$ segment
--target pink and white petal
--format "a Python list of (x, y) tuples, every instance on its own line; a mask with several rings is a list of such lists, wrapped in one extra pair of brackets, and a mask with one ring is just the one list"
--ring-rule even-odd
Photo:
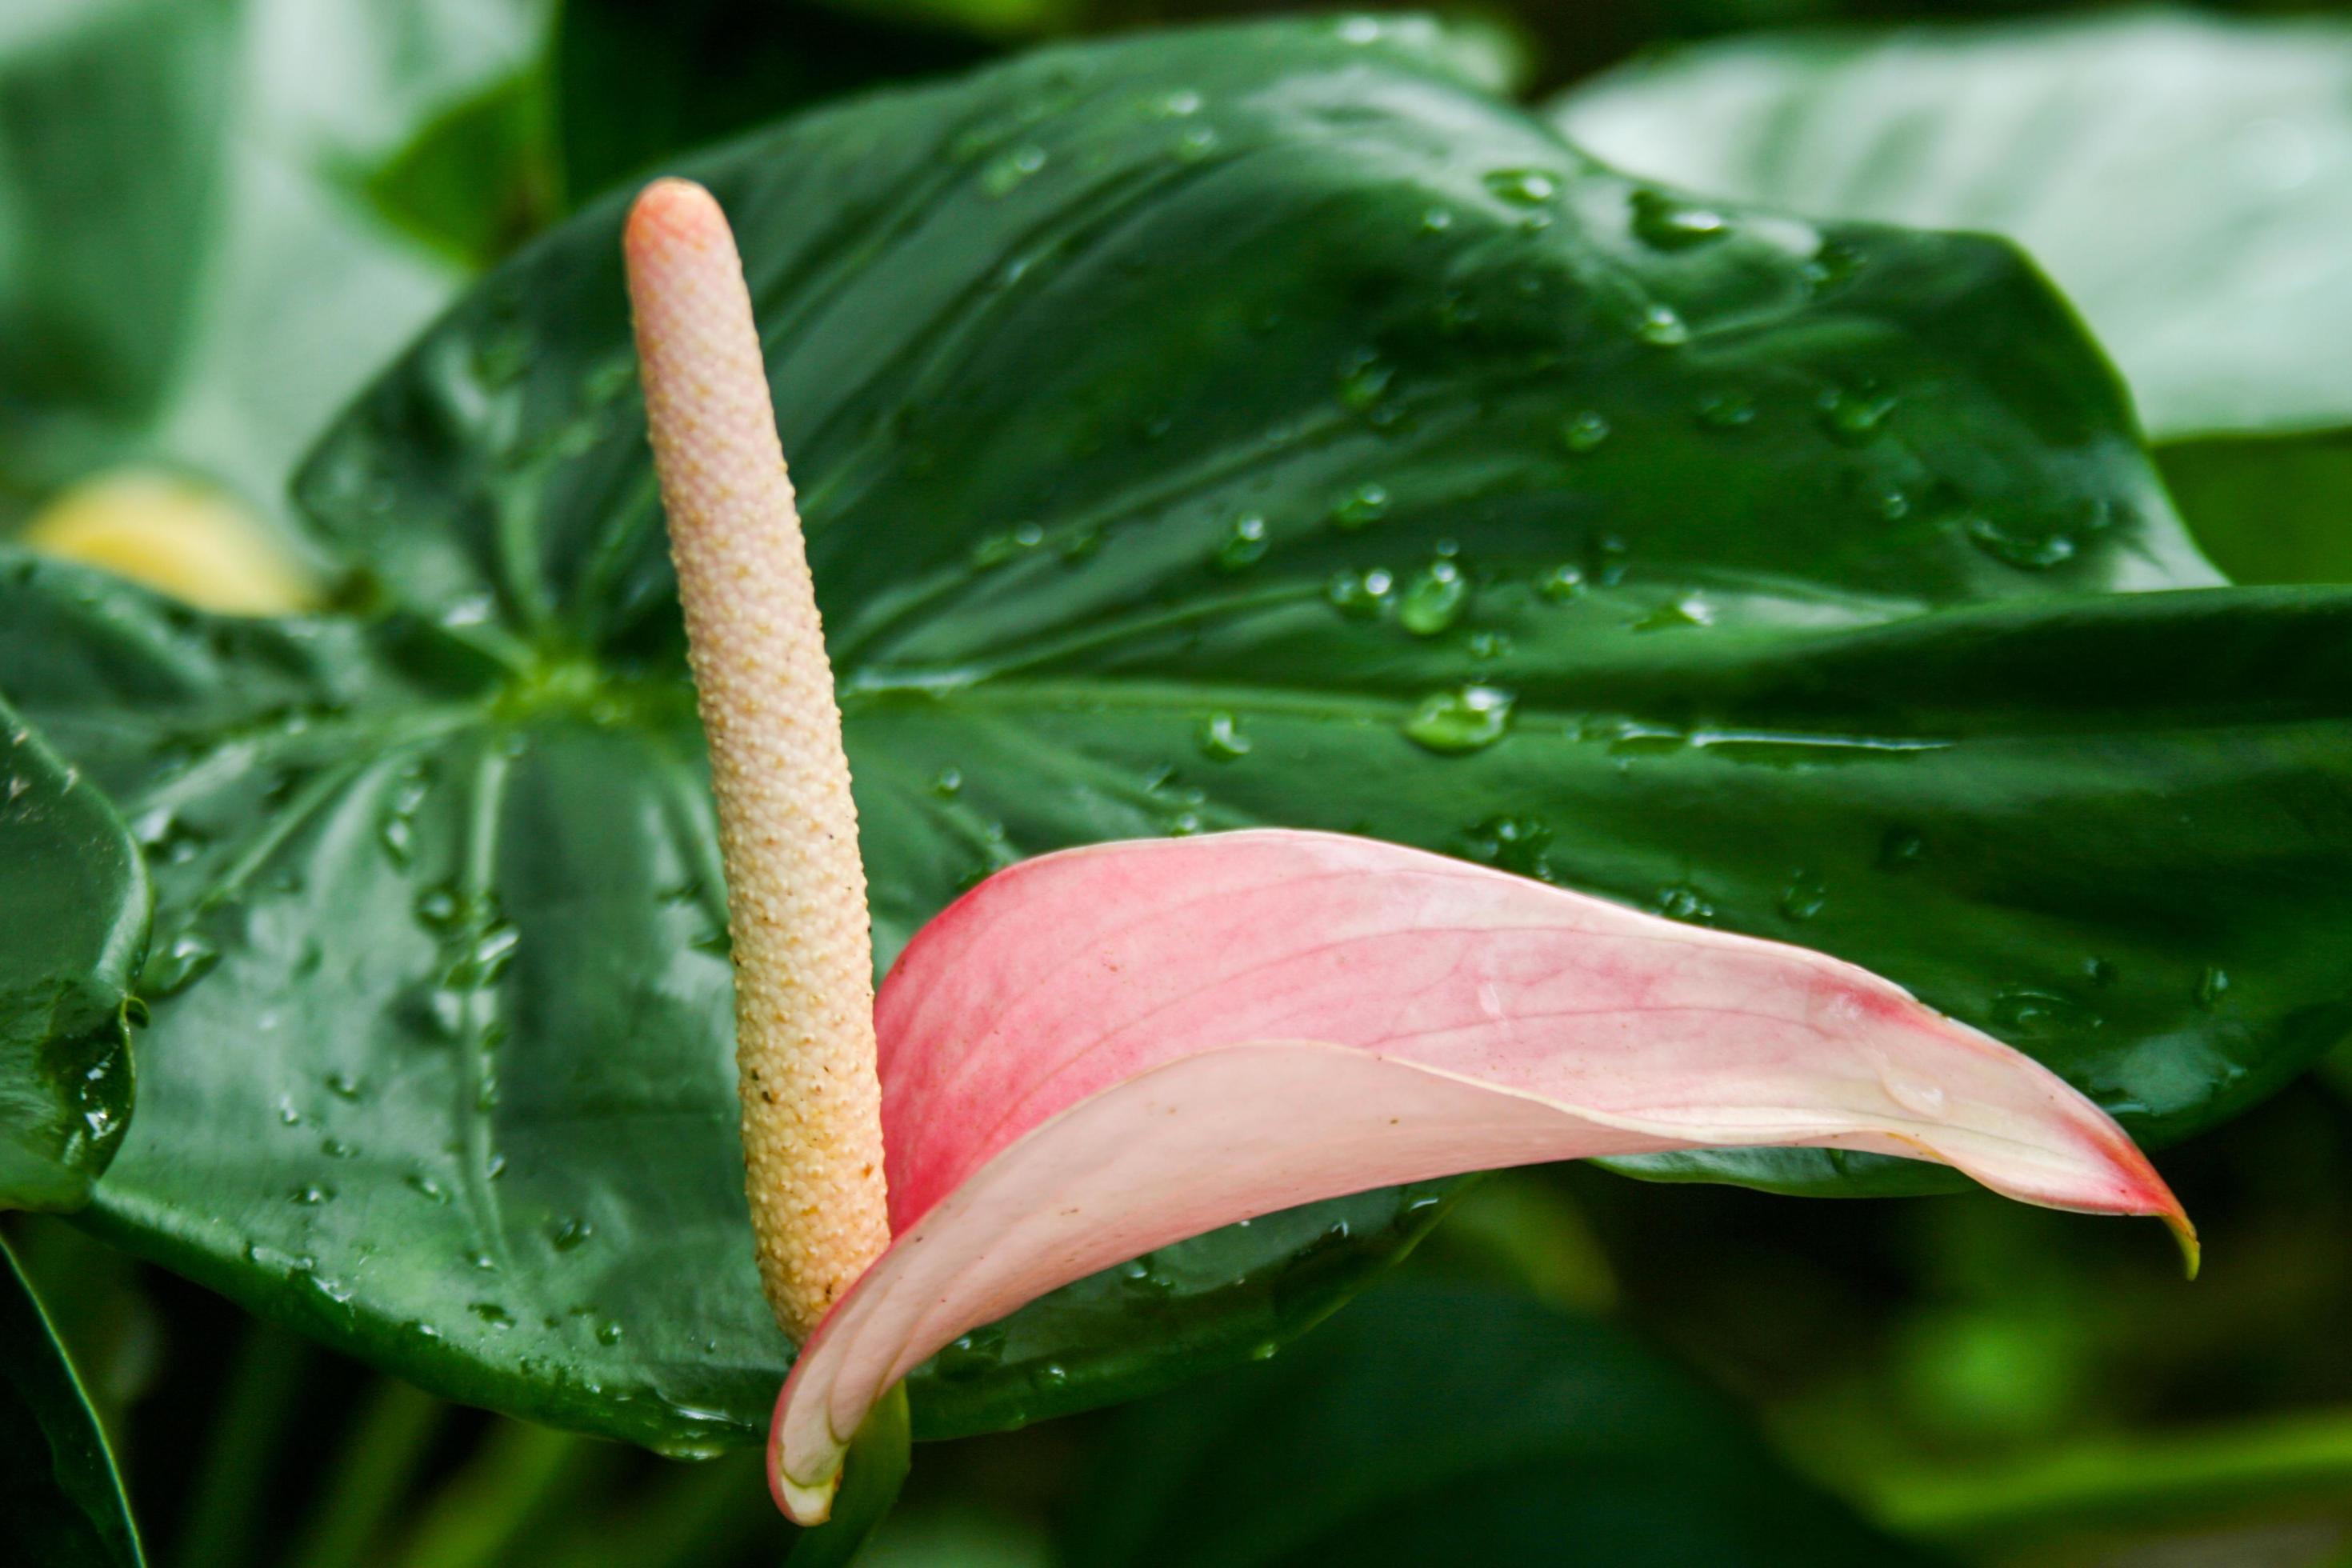
[(1379, 1185), (1517, 1163), (1694, 1147), (1760, 1144), (1843, 1147), (1940, 1161), (2022, 1201), (2085, 1211), (2158, 1215), (2191, 1237), (2170, 1192), (2114, 1121), (2038, 1063), (1928, 1009), (1871, 973), (1806, 950), (1679, 924), (1525, 879), (1386, 844), (1321, 833), (1259, 831), (1100, 846), (1027, 861), (986, 881), (918, 933), (877, 1001), (893, 1241), (805, 1345), (776, 1410), (770, 1469), (779, 1504), (803, 1522), (822, 1518), (846, 1442), (877, 1398), (953, 1338), (1068, 1281), (1176, 1240), (1255, 1215)]

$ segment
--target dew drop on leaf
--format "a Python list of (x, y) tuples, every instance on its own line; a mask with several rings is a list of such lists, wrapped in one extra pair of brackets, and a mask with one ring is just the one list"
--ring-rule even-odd
[(1744, 391), (1731, 390), (1714, 394), (1702, 400), (1696, 410), (1697, 423), (1704, 428), (1717, 430), (1735, 429), (1753, 424), (1758, 412), (1755, 399)]
[(1343, 614), (1354, 618), (1370, 618), (1378, 616), (1394, 587), (1391, 574), (1376, 568), (1364, 572), (1343, 571), (1334, 575), (1326, 587), (1326, 599)]
[(1801, 923), (1818, 915), (1827, 901), (1826, 887), (1820, 878), (1808, 871), (1796, 872), (1779, 898), (1778, 907), (1782, 915), (1790, 921)]
[(1859, 445), (1872, 437), (1896, 406), (1896, 399), (1891, 395), (1844, 388), (1832, 388), (1821, 395), (1820, 409), (1822, 426), (1833, 439), (1846, 445)]
[(1405, 589), (1399, 601), (1399, 622), (1408, 632), (1420, 637), (1436, 636), (1456, 624), (1465, 605), (1470, 587), (1455, 561), (1442, 558), (1430, 563)]
[(1548, 203), (1559, 193), (1559, 181), (1550, 172), (1534, 168), (1507, 168), (1490, 172), (1484, 176), (1483, 182), (1487, 190), (1502, 200), (1516, 205), (1533, 207)]
[(1562, 563), (1543, 574), (1537, 581), (1537, 591), (1543, 598), (1555, 603), (1563, 603), (1580, 596), (1585, 588), (1585, 575), (1581, 567), (1572, 563)]
[(1660, 303), (1651, 303), (1643, 312), (1635, 327), (1636, 335), (1644, 342), (1656, 347), (1674, 347), (1687, 343), (1690, 335), (1687, 324), (1672, 307)]
[(1387, 513), (1391, 500), (1390, 492), (1379, 482), (1366, 481), (1342, 498), (1332, 509), (1331, 521), (1335, 526), (1347, 531), (1361, 529), (1378, 521)]
[(1218, 570), (1231, 574), (1245, 570), (1264, 558), (1269, 547), (1265, 519), (1261, 515), (1251, 513), (1239, 516), (1233, 521), (1226, 537), (1220, 543), (1213, 559)]
[(1464, 754), (1481, 751), (1502, 740), (1508, 731), (1514, 697), (1499, 689), (1475, 685), (1426, 696), (1402, 726), (1403, 734), (1417, 744), (1442, 754)]
[(1637, 189), (1630, 198), (1632, 212), (1631, 226), (1635, 237), (1654, 248), (1665, 251), (1684, 250), (1717, 239), (1728, 232), (1728, 224), (1720, 213), (1675, 199), (1652, 189)]
[(1246, 755), (1251, 749), (1251, 742), (1239, 730), (1238, 721), (1231, 712), (1218, 711), (1210, 715), (1203, 724), (1198, 739), (1199, 749), (1204, 756), (1213, 761), (1231, 762)]
[(1580, 455), (1589, 453), (1599, 447), (1608, 438), (1612, 428), (1608, 420), (1598, 412), (1587, 410), (1570, 416), (1560, 426), (1560, 439), (1567, 451)]

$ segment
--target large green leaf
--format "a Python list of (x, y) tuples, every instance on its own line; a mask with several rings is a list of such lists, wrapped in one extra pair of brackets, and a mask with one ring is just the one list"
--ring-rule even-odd
[(2232, 575), (2248, 581), (2352, 580), (2352, 465), (2341, 452), (2352, 423), (2352, 364), (2338, 349), (2352, 337), (2352, 26), (2333, 19), (2242, 23), (2167, 10), (2036, 24), (1753, 37), (1658, 57), (1588, 83), (1561, 100), (1556, 119), (1572, 139), (1621, 166), (1729, 196), (1840, 217), (1999, 232), (2020, 240), (2074, 300), (2126, 375), (2150, 434), (2165, 443), (2198, 438), (2166, 461), (2199, 535)]
[(147, 938), (150, 894), (139, 850), (110, 806), (13, 713), (0, 702), (0, 900), (8, 912), (0, 931), (0, 1208), (71, 1209), (82, 1204), (121, 1139), (131, 1106), (132, 1076), (125, 1015), (131, 977)]
[(0, 1539), (6, 1541), (11, 1561), (47, 1568), (137, 1568), (142, 1558), (121, 1484), (100, 1427), (63, 1348), (5, 1242), (0, 1242)]
[(331, 414), (458, 288), (463, 275), (370, 211), (362, 186), (439, 111), (522, 62), (534, 41), (539, 0), (22, 0), (0, 22), (0, 516), (102, 467), (152, 461), (200, 469), (265, 510), (280, 505), (285, 472)]
[(1701, 1563), (1750, 1568), (1910, 1568), (1941, 1560), (1878, 1532), (1781, 1465), (1735, 1412), (1674, 1366), (1607, 1325), (1487, 1291), (1421, 1289), (1380, 1291), (1292, 1355), (1135, 1408), (1112, 1430), (1066, 1543), (1072, 1568), (1255, 1568), (1347, 1563), (1371, 1568), (1444, 1562), (1567, 1568), (1678, 1568)]
[[(1476, 84), (1464, 51), (1425, 25), (1357, 21), (1183, 34), (1042, 53), (958, 83), (830, 110), (694, 161), (740, 227), (840, 675), (883, 958), (971, 879), (1024, 855), (1093, 839), (1270, 821), (1370, 831), (1847, 955), (2027, 1046), (2159, 1139), (2249, 1105), (2340, 1034), (2347, 1018), (2348, 602), (2321, 593), (2116, 594), (2213, 580), (2170, 517), (2108, 373), (2043, 285), (2000, 244), (1692, 207), (1596, 166)], [(155, 833), (161, 902), (142, 1118), (96, 1211), (106, 1234), (448, 1394), (672, 1447), (751, 1437), (786, 1355), (751, 1283), (734, 1135), (718, 871), (625, 323), (614, 200), (541, 241), (462, 302), (333, 431), (299, 487), (320, 537), (374, 578), (373, 617), (229, 624), (59, 566), (0, 573), (0, 684)], [(1426, 1227), (1423, 1195), (1388, 1193), (1226, 1232), (1081, 1285), (943, 1356), (918, 1384), (918, 1429), (958, 1432), (1109, 1399), (1297, 1331)], [(1900, 1190), (1922, 1167), (1804, 1155), (1705, 1165), (1818, 1191)]]

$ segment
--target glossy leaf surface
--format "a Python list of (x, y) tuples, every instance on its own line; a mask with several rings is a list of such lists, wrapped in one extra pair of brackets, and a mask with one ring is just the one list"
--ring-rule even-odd
[(2006, 234), (2023, 245), (2072, 298), (2126, 375), (2150, 435), (2169, 446), (2164, 467), (2200, 539), (2233, 578), (2247, 582), (2352, 581), (2352, 467), (2340, 451), (2352, 419), (2352, 368), (2339, 351), (2352, 322), (2352, 28), (2335, 19), (2243, 22), (2168, 9), (2072, 21), (1764, 37), (1696, 47), (1607, 75), (1564, 98), (1556, 117), (1570, 137), (1621, 166), (1712, 192), (1819, 215)]
[[(1265, 823), (1373, 833), (1853, 959), (2045, 1061), (2159, 1142), (2252, 1103), (2341, 1032), (2352, 829), (2345, 822), (2347, 605), (2326, 595), (2114, 595), (2210, 582), (2131, 438), (2117, 386), (2044, 286), (1999, 244), (1685, 207), (1594, 166), (1477, 85), (1486, 67), (1423, 26), (1357, 21), (1182, 35), (1042, 53), (960, 83), (829, 110), (694, 161), (742, 240), (842, 688), (883, 961), (963, 887), (1009, 861), (1076, 842)], [(754, 1437), (787, 1354), (759, 1299), (744, 1239), (715, 858), (624, 311), (615, 203), (530, 247), (443, 321), (333, 431), (302, 480), (318, 542), (374, 578), (377, 616), (228, 626), (58, 567), (0, 573), (0, 685), (138, 816), (167, 823), (142, 1121), (101, 1196), (107, 1234), (446, 1394), (677, 1447)], [(1144, 1311), (1117, 1279), (1076, 1285), (918, 1376), (918, 1432), (959, 1431), (1114, 1398), (1315, 1320), (1426, 1223), (1392, 1194), (1339, 1240), (1311, 1215), (1146, 1267), (1178, 1284)], [(1891, 1190), (1906, 1168), (1806, 1155), (1706, 1164), (1810, 1190)]]
[(0, 1242), (0, 1516), (11, 1560), (45, 1568), (139, 1568), (142, 1559), (121, 1486), (99, 1422), (65, 1352), (12, 1253)]
[(1422, 1287), (1378, 1291), (1295, 1352), (1134, 1408), (1113, 1431), (1066, 1544), (1073, 1567), (1249, 1568), (1328, 1563), (1545, 1563), (1570, 1568), (1675, 1568), (1701, 1562), (1754, 1568), (1910, 1568), (1939, 1560), (1877, 1531), (1782, 1466), (1734, 1411), (1677, 1368), (1608, 1325), (1485, 1291)]
[(2253, 23), (2151, 11), (2053, 23), (1772, 36), (1698, 47), (1603, 78), (1568, 95), (1556, 116), (1571, 139), (1619, 166), (1704, 190), (1829, 216), (2000, 233), (2018, 239), (2068, 292), (2126, 374), (2149, 431), (2160, 437), (2352, 424), (2352, 366), (2326, 347), (2352, 331), (2352, 259), (2341, 241), (2352, 221), (2352, 28), (2324, 19)]
[(148, 930), (149, 889), (138, 847), (105, 800), (4, 704), (0, 704), (0, 867), (6, 918), (0, 925), (0, 1208), (68, 1209), (79, 1206), (120, 1143), (131, 1106), (132, 1078), (125, 1005)]

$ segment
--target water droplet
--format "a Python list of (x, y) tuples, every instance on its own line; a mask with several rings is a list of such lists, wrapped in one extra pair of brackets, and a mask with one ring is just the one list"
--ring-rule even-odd
[(1827, 901), (1826, 887), (1821, 879), (1809, 871), (1797, 871), (1779, 897), (1778, 907), (1782, 915), (1790, 921), (1801, 923), (1811, 919), (1819, 913)]
[(937, 1353), (937, 1361), (940, 1378), (952, 1382), (971, 1381), (992, 1373), (1003, 1362), (1007, 1331), (1000, 1324), (992, 1324), (967, 1332)]
[(599, 1342), (607, 1346), (616, 1344), (624, 1338), (624, 1327), (617, 1321), (606, 1320), (596, 1328), (595, 1336)]
[(1598, 412), (1587, 410), (1564, 419), (1560, 427), (1561, 443), (1570, 452), (1580, 455), (1589, 453), (1601, 446), (1608, 438), (1612, 428), (1607, 419)]
[(1251, 1360), (1255, 1362), (1264, 1362), (1272, 1360), (1278, 1354), (1280, 1347), (1277, 1342), (1269, 1340), (1258, 1343), (1252, 1348), (1249, 1353)]
[(316, 1206), (331, 1201), (334, 1196), (333, 1188), (312, 1184), (297, 1189), (291, 1195), (291, 1201), (300, 1206)]
[(170, 997), (185, 989), (219, 962), (220, 953), (211, 942), (196, 931), (184, 931), (150, 958), (142, 977), (141, 989), (149, 998), (158, 1000)]
[(1630, 198), (1632, 230), (1637, 238), (1654, 248), (1669, 251), (1684, 250), (1720, 238), (1728, 232), (1728, 223), (1719, 212), (1675, 199), (1661, 192), (1646, 188), (1634, 190)]
[(987, 570), (1003, 565), (1034, 550), (1043, 542), (1044, 533), (1042, 526), (1034, 522), (1027, 522), (1012, 529), (983, 537), (973, 546), (971, 558), (975, 569)]
[(987, 165), (980, 176), (980, 185), (984, 194), (992, 197), (1003, 197), (1046, 166), (1047, 155), (1045, 150), (1033, 144), (1021, 146), (1006, 153)]
[(1860, 445), (1874, 437), (1898, 403), (1895, 396), (1864, 390), (1833, 388), (1822, 393), (1819, 404), (1823, 428), (1836, 440), (1844, 445)]
[(324, 1086), (331, 1093), (347, 1101), (355, 1101), (360, 1099), (362, 1091), (362, 1083), (348, 1074), (340, 1071), (327, 1074), (322, 1080)]
[(593, 1224), (584, 1217), (574, 1216), (563, 1219), (551, 1227), (550, 1234), (551, 1243), (557, 1251), (568, 1251), (575, 1249), (590, 1239), (594, 1233)]
[(1585, 586), (1585, 575), (1581, 567), (1572, 563), (1562, 563), (1552, 568), (1537, 579), (1537, 592), (1544, 598), (1555, 603), (1563, 603), (1581, 595)]
[(1041, 1390), (1049, 1391), (1058, 1390), (1066, 1386), (1070, 1379), (1067, 1370), (1058, 1363), (1048, 1362), (1035, 1370), (1031, 1375), (1033, 1385)]
[(1990, 1010), (1994, 1033), (2007, 1039), (2041, 1039), (2097, 1028), (2103, 1024), (2099, 1016), (2084, 1003), (2055, 991), (2034, 987), (2020, 986), (2004, 989), (1993, 997)]
[(492, 1326), (502, 1329), (513, 1327), (516, 1321), (510, 1310), (502, 1304), (490, 1301), (476, 1301), (469, 1304), (469, 1309), (476, 1316)]
[(1198, 737), (1199, 748), (1203, 755), (1213, 761), (1231, 762), (1246, 755), (1251, 749), (1251, 742), (1239, 730), (1235, 716), (1229, 712), (1220, 711), (1209, 715)]
[(1334, 525), (1343, 530), (1351, 531), (1366, 527), (1385, 516), (1391, 502), (1390, 493), (1383, 485), (1371, 481), (1365, 481), (1334, 505), (1330, 517)]
[(379, 839), (395, 866), (407, 867), (414, 856), (415, 819), (430, 790), (430, 780), (420, 764), (406, 769), (396, 781), (387, 799), (379, 824)]
[(2196, 986), (2195, 998), (2199, 1007), (2210, 1011), (2216, 1007), (2226, 994), (2231, 985), (2230, 975), (2219, 966), (2209, 966), (2204, 969)]
[(2023, 570), (2037, 571), (2053, 568), (2074, 558), (2079, 547), (2077, 540), (2069, 532), (2046, 529), (2014, 529), (1982, 514), (1974, 514), (1963, 521), (1964, 531), (1972, 544), (1987, 554), (2007, 565)]
[(1451, 228), (1454, 221), (1454, 215), (1448, 208), (1432, 206), (1424, 211), (1420, 221), (1420, 226), (1425, 232), (1433, 234), (1442, 233)]
[(1536, 168), (1511, 168), (1488, 172), (1483, 181), (1486, 188), (1501, 200), (1515, 205), (1532, 207), (1542, 205), (1551, 201), (1559, 192), (1559, 180), (1550, 172)]
[(436, 1205), (447, 1204), (450, 1194), (444, 1186), (431, 1176), (419, 1173), (412, 1173), (404, 1178), (404, 1184)]
[(322, 1140), (320, 1146), (321, 1154), (333, 1159), (347, 1159), (354, 1156), (357, 1152), (353, 1146), (339, 1138), (329, 1137)]
[(1924, 837), (1916, 831), (1901, 828), (1892, 828), (1882, 837), (1878, 856), (1880, 868), (1890, 870), (1906, 869), (1924, 859), (1927, 847)]
[(1882, 1060), (1879, 1065), (1879, 1076), (1889, 1097), (1896, 1105), (1916, 1115), (1932, 1118), (1941, 1116), (1948, 1098), (1943, 1086), (1923, 1076), (1906, 1070)]
[(1208, 125), (1197, 125), (1187, 128), (1176, 139), (1171, 148), (1172, 155), (1181, 163), (1195, 163), (1205, 159), (1214, 149), (1218, 141), (1217, 132)]
[(1635, 327), (1636, 336), (1644, 342), (1657, 347), (1675, 347), (1687, 343), (1690, 335), (1687, 325), (1674, 309), (1662, 303), (1652, 303), (1644, 309)]
[(1744, 391), (1729, 390), (1712, 394), (1699, 404), (1696, 412), (1697, 422), (1705, 428), (1722, 430), (1738, 428), (1752, 424), (1757, 416), (1758, 409), (1754, 397)]
[(1245, 570), (1264, 558), (1269, 547), (1265, 518), (1252, 512), (1236, 517), (1232, 522), (1228, 534), (1219, 545), (1213, 561), (1218, 570), (1227, 573), (1237, 573)]
[(1633, 629), (1638, 632), (1654, 632), (1712, 626), (1714, 619), (1714, 610), (1697, 595), (1690, 595), (1657, 606), (1633, 624)]
[(1487, 818), (1467, 830), (1463, 844), (1470, 858), (1511, 873), (1549, 881), (1553, 874), (1546, 855), (1553, 832), (1540, 819), (1527, 816), (1503, 815)]
[(1122, 1287), (1136, 1294), (1150, 1297), (1164, 1297), (1174, 1289), (1174, 1280), (1170, 1275), (1155, 1267), (1151, 1258), (1148, 1256), (1121, 1265), (1117, 1272)]
[(1717, 911), (1712, 903), (1698, 889), (1686, 884), (1677, 884), (1660, 890), (1653, 904), (1654, 912), (1673, 920), (1696, 923), (1713, 923)]
[(1430, 563), (1405, 590), (1399, 602), (1399, 623), (1410, 633), (1422, 637), (1436, 636), (1454, 625), (1465, 607), (1470, 587), (1455, 561), (1441, 558)]
[(1385, 570), (1374, 569), (1364, 573), (1343, 571), (1334, 575), (1326, 587), (1326, 599), (1343, 614), (1355, 618), (1370, 618), (1378, 615), (1393, 590), (1393, 579)]
[(1395, 375), (1394, 366), (1379, 360), (1371, 350), (1360, 350), (1342, 364), (1338, 382), (1338, 397), (1343, 406), (1359, 413), (1369, 411), (1385, 395)]
[(1464, 754), (1486, 749), (1503, 739), (1509, 726), (1514, 697), (1499, 689), (1475, 685), (1426, 696), (1402, 729), (1406, 737), (1427, 749), (1444, 754)]

